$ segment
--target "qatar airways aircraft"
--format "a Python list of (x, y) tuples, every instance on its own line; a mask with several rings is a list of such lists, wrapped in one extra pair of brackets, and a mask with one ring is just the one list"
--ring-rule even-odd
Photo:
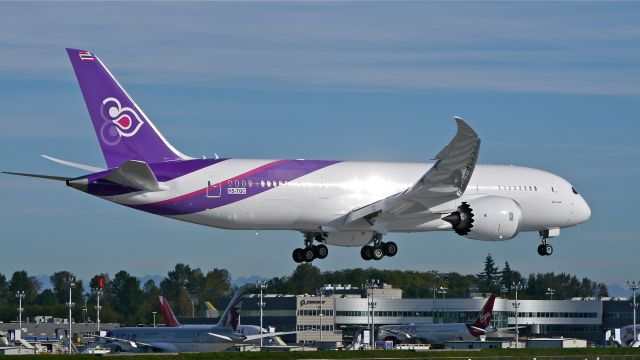
[(327, 245), (361, 247), (361, 258), (368, 260), (397, 255), (398, 247), (394, 242), (382, 242), (383, 236), (392, 232), (454, 231), (459, 235), (478, 240), (491, 241), (509, 240), (524, 231), (538, 231), (542, 240), (537, 250), (540, 255), (552, 255), (553, 249), (547, 238), (558, 236), (561, 228), (574, 226), (588, 220), (591, 215), (590, 207), (569, 182), (558, 176), (538, 169), (506, 165), (476, 165), (481, 141), (474, 130), (459, 117), (455, 118), (458, 129), (452, 141), (439, 152), (432, 163), (395, 163), (322, 160), (198, 159), (185, 156), (168, 142), (95, 54), (83, 50), (67, 49), (107, 165), (107, 169), (46, 157), (51, 160), (91, 172), (85, 176), (74, 178), (18, 173), (13, 174), (65, 181), (67, 185), (84, 192), (135, 209), (184, 221), (225, 229), (292, 230), (303, 233), (304, 247), (293, 250), (293, 259), (297, 262), (326, 258), (328, 251)]

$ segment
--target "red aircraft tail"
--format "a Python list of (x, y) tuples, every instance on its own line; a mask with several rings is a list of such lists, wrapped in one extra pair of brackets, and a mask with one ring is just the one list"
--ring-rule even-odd
[(485, 330), (490, 324), (493, 319), (493, 315), (492, 313), (496, 296), (495, 294), (491, 294), (487, 301), (483, 307), (478, 314), (474, 322), (467, 326), (471, 334), (475, 336), (485, 335)]
[(166, 299), (162, 296), (159, 297), (161, 303), (162, 311), (165, 321), (165, 327), (180, 327), (181, 325), (180, 323), (175, 316), (169, 304)]

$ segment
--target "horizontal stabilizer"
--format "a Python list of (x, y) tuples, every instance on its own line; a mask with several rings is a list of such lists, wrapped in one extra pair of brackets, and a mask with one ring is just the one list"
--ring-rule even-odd
[(2, 173), (8, 174), (22, 176), (39, 178), (53, 180), (61, 181), (65, 181), (69, 179), (69, 177), (54, 176), (48, 175), (33, 174), (23, 173), (8, 172), (4, 172)]
[(92, 172), (98, 172), (106, 170), (106, 169), (101, 168), (83, 164), (77, 163), (72, 162), (56, 158), (46, 155), (40, 155), (43, 157), (54, 162), (64, 165), (84, 170)]
[(125, 186), (146, 191), (159, 191), (167, 189), (160, 185), (148, 164), (142, 161), (130, 160), (125, 162), (120, 166), (114, 169), (102, 179)]

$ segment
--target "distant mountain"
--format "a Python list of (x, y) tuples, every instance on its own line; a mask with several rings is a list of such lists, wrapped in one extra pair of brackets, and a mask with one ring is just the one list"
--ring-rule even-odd
[(43, 291), (48, 289), (52, 290), (53, 288), (53, 286), (50, 281), (50, 275), (36, 275), (35, 277), (37, 278), (41, 285), (41, 287), (40, 291)]
[(236, 278), (231, 280), (231, 284), (236, 287), (238, 287), (247, 284), (256, 284), (257, 281), (262, 281), (267, 280), (269, 279), (265, 277), (255, 276), (250, 276), (248, 277), (242, 277)]
[(165, 276), (157, 275), (145, 275), (140, 277), (139, 276), (141, 288), (148, 280), (153, 280), (157, 287), (158, 286), (159, 286), (161, 282), (161, 281), (165, 279)]
[(616, 297), (629, 297), (629, 299), (632, 295), (630, 290), (624, 287), (617, 284), (608, 284), (607, 287), (609, 296)]

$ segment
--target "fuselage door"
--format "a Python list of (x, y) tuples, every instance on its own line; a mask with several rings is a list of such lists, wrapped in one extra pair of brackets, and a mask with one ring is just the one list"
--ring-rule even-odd
[(221, 195), (221, 184), (217, 178), (217, 177), (213, 176), (209, 176), (207, 181), (206, 196), (208, 198), (219, 198)]

